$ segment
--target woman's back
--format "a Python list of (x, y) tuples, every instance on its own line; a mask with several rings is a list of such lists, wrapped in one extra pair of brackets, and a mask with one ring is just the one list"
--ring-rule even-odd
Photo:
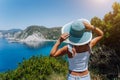
[(83, 47), (85, 49), (82, 49), (83, 51), (80, 50), (79, 47), (75, 49), (75, 51), (76, 53), (73, 52), (73, 46), (69, 44), (68, 46), (68, 50), (70, 53), (68, 54), (74, 54), (74, 56), (72, 57), (68, 57), (69, 65), (69, 70), (73, 71), (80, 72), (84, 71), (88, 69), (88, 62), (90, 54), (90, 48), (89, 50), (87, 46)]

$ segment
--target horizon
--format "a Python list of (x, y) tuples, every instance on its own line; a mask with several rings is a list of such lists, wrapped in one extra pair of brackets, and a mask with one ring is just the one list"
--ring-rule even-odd
[(89, 20), (89, 21), (94, 17), (96, 16), (100, 18), (101, 19), (103, 19), (105, 14), (111, 11), (112, 11), (112, 4), (115, 2), (120, 2), (120, 0), (80, 0), (82, 1), (76, 0), (72, 1), (68, 0), (62, 0), (58, 1), (54, 0), (28, 0), (30, 1), (26, 0), (0, 0), (0, 12), (1, 10), (0, 17), (0, 30), (20, 29), (23, 30), (32, 25), (44, 26), (48, 28), (57, 27), (61, 27), (69, 22), (70, 22), (77, 19), (81, 18), (85, 18)]

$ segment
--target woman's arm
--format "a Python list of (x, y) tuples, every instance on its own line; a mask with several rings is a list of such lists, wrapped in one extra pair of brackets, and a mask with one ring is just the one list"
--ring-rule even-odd
[(97, 36), (90, 41), (90, 47), (92, 48), (94, 46), (102, 39), (103, 35), (103, 31), (96, 27), (95, 27), (92, 25), (86, 22), (84, 22), (84, 24), (86, 28), (86, 29), (91, 30), (97, 34)]
[(67, 47), (65, 45), (63, 48), (59, 49), (58, 48), (62, 42), (68, 38), (70, 36), (66, 33), (62, 34), (53, 47), (50, 53), (51, 58), (52, 57), (56, 57), (62, 55), (64, 55), (66, 53), (67, 49)]

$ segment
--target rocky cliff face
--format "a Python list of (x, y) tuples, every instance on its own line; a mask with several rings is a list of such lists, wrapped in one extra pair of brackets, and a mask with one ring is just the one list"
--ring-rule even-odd
[(35, 41), (41, 41), (45, 40), (45, 37), (40, 33), (34, 33), (30, 35), (25, 38), (20, 39), (21, 42), (35, 42), (33, 41), (37, 42)]

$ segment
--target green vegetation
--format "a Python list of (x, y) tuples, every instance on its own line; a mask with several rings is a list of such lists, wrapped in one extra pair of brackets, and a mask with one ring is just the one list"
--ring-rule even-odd
[(118, 77), (119, 76), (120, 78), (120, 53), (119, 55), (120, 51), (120, 34), (119, 36), (120, 32), (120, 3), (115, 2), (112, 7), (113, 9), (114, 10), (106, 14), (105, 15), (103, 19), (104, 20), (99, 19), (98, 17), (94, 17), (91, 21), (92, 24), (100, 28), (104, 31), (104, 37), (100, 44), (99, 45), (95, 50), (94, 55), (93, 53), (92, 57), (91, 67), (94, 67), (94, 69), (98, 70), (99, 74), (103, 74), (109, 79), (107, 80), (112, 80)]
[[(56, 78), (53, 80), (57, 79), (55, 80), (59, 80), (56, 76), (59, 76), (58, 78), (64, 78), (64, 79), (66, 78), (67, 70), (67, 63), (66, 61), (59, 58), (55, 58), (45, 57), (46, 56), (42, 57), (43, 56), (37, 57), (34, 56), (28, 60), (24, 60), (22, 64), (20, 63), (17, 69), (3, 73), (0, 74), (0, 80), (2, 79), (3, 80), (52, 80), (52, 78)], [(55, 76), (53, 75), (57, 75)], [(61, 76), (63, 77), (60, 77)]]

